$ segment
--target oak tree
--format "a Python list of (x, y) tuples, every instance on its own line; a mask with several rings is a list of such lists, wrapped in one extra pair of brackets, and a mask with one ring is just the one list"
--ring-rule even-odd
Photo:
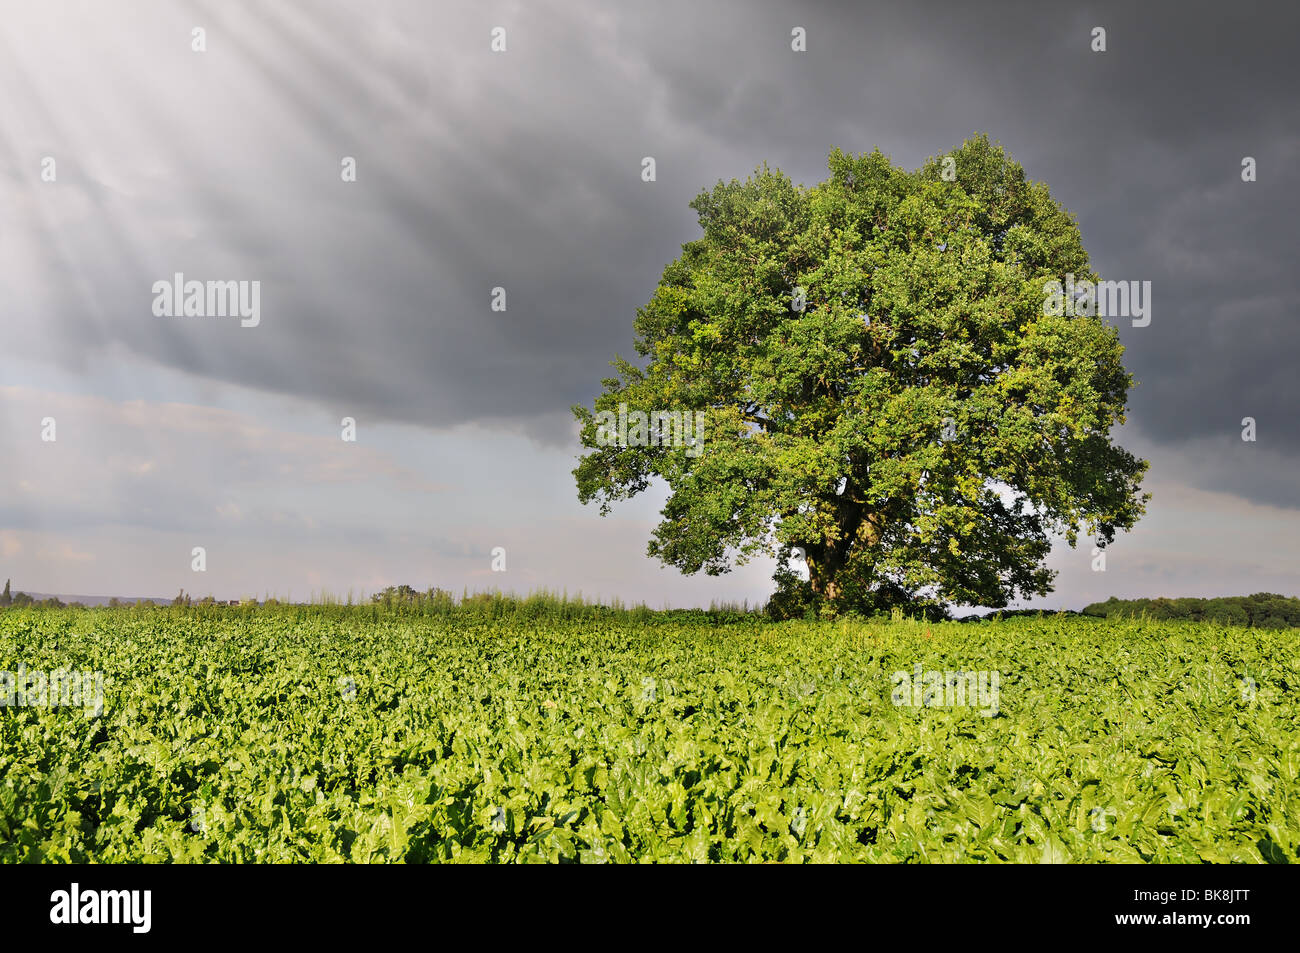
[[(861, 156), (831, 151), (828, 180), (809, 188), (764, 165), (744, 182), (719, 183), (692, 201), (703, 235), (684, 245), (634, 323), (639, 364), (619, 357), (593, 407), (574, 407), (586, 452), (574, 472), (581, 502), (599, 501), (601, 512), (663, 480), (670, 492), (648, 553), (686, 572), (721, 573), (760, 554), (778, 558), (777, 582), (787, 590), (802, 585), (791, 567), (801, 553), (806, 563), (811, 600), (827, 613), (929, 603), (1004, 607), (1011, 599), (1049, 593), (1054, 573), (1043, 565), (1055, 536), (1075, 545), (1082, 530), (1103, 547), (1141, 516), (1147, 496), (1139, 488), (1147, 464), (1112, 442), (1111, 428), (1123, 421), (1130, 384), (1117, 331), (1099, 315), (1047, 313), (1044, 286), (1069, 274), (1096, 282), (1074, 218), (996, 144), (980, 135), (913, 171), (897, 168), (878, 150)], [(632, 440), (609, 427), (614, 416), (702, 410), (707, 427), (701, 447), (666, 439)]]

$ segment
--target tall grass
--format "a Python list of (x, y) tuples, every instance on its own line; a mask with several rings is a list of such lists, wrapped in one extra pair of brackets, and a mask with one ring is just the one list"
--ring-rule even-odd
[(157, 606), (137, 605), (123, 610), (141, 613), (180, 613), (197, 617), (219, 616), (224, 617), (277, 613), (296, 619), (325, 618), (351, 618), (368, 619), (421, 617), (513, 621), (628, 620), (650, 622), (658, 620), (679, 622), (691, 620), (713, 624), (764, 619), (763, 608), (743, 603), (713, 602), (708, 609), (653, 609), (643, 602), (629, 606), (616, 597), (605, 603), (584, 597), (540, 588), (525, 595), (495, 590), (462, 593), (458, 597), (448, 590), (432, 588), (420, 593), (407, 587), (393, 587), (356, 603), (351, 592), (344, 599), (326, 590), (314, 591), (308, 603), (290, 603), (269, 596), (261, 603), (246, 602), (238, 606), (203, 604)]

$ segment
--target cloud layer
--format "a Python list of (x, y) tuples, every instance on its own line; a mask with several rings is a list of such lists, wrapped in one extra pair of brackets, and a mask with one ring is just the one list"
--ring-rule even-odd
[[(807, 185), (823, 179), (828, 150), (881, 148), (910, 167), (982, 130), (999, 140), (1076, 215), (1102, 277), (1153, 282), (1152, 325), (1120, 328), (1138, 386), (1126, 433), (1152, 456), (1152, 483), (1199, 492), (1205, 523), (1231, 521), (1238, 505), (1268, 506), (1294, 525), (1300, 442), (1300, 324), (1293, 319), (1300, 117), (1293, 46), (1296, 10), (1181, 3), (1100, 4), (1070, 9), (1019, 3), (917, 5), (447, 3), (135, 3), (127, 17), (111, 6), (52, 1), (10, 12), (0, 24), (0, 82), (7, 92), (0, 144), (2, 382), (9, 424), (1, 528), (14, 533), (227, 531), (253, 551), (279, 512), (278, 547), (337, 547), (339, 578), (410, 528), (398, 512), (483, 512), (483, 522), (441, 535), (448, 553), (483, 551), (495, 531), (483, 486), (425, 472), (439, 441), (473, 430), (478, 449), (535, 501), (530, 526), (556, 521), (562, 535), (585, 534), (596, 516), (576, 506), (567, 473), (575, 448), (568, 406), (591, 400), (615, 353), (631, 353), (631, 318), (697, 226), (687, 203), (700, 190), (769, 162)], [(263, 322), (154, 316), (150, 286), (179, 272), (191, 278), (261, 280)], [(33, 420), (72, 377), (94, 382), (62, 420), (58, 450), (32, 443)], [(403, 506), (380, 508), (364, 527), (340, 518), (327, 488), (344, 485)], [(341, 453), (336, 422), (345, 415), (388, 430), (393, 447)], [(292, 431), (271, 397), (318, 411), (306, 431)], [(658, 568), (630, 557), (608, 581), (614, 589)], [(716, 591), (760, 597), (758, 573)], [(1227, 565), (1258, 547), (1238, 537), (1238, 550), (1208, 552)], [(1258, 182), (1241, 182), (1242, 157), (1257, 159)], [(790, 51), (793, 26), (807, 29), (807, 53)], [(1244, 416), (1257, 419), (1258, 442), (1239, 440)], [(507, 51), (490, 51), (492, 27), (506, 27)], [(656, 157), (657, 181), (641, 181), (641, 157)], [(1094, 26), (1106, 27), (1107, 52), (1089, 49)], [(341, 180), (343, 157), (356, 159), (357, 182)], [(57, 181), (41, 181), (44, 157), (57, 160)], [(507, 310), (491, 310), (493, 288), (506, 288)], [(193, 28), (205, 30), (206, 53), (191, 49)], [(278, 589), (299, 577), (267, 568)], [(1211, 580), (1209, 569), (1188, 567), (1184, 579)], [(100, 448), (93, 461), (71, 446)]]

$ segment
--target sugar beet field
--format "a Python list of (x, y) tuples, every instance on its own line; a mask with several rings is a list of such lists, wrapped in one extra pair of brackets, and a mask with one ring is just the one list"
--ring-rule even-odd
[[(1297, 862), (1300, 848), (1300, 718), (1297, 714), (1297, 634), (1188, 623), (1111, 622), (1050, 615), (983, 623), (722, 621), (703, 614), (597, 613), (570, 619), (464, 612), (407, 616), (373, 607), (13, 610), (0, 613), (0, 670), (7, 671), (0, 714), (0, 858), (7, 862), (840, 861), (893, 862)], [(40, 682), (67, 670), (102, 673), (102, 707), (40, 700)], [(938, 688), (927, 673), (963, 673)], [(969, 686), (964, 705), (953, 682)]]

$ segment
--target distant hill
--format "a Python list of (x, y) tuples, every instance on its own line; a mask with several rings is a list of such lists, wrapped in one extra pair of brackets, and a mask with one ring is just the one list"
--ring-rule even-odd
[[(88, 607), (106, 606), (113, 597), (123, 604), (132, 604), (148, 600), (160, 605), (171, 605), (171, 598), (151, 597), (121, 597), (57, 594), (26, 592), (35, 601), (43, 601), (53, 598), (65, 604), (79, 603)], [(20, 590), (14, 589), (13, 595), (18, 595)]]
[(1155, 620), (1180, 619), (1273, 629), (1300, 627), (1300, 599), (1269, 593), (1258, 593), (1248, 596), (1209, 598), (1166, 598), (1121, 600), (1113, 597), (1104, 602), (1093, 603), (1082, 610), (1082, 614), (1106, 618), (1127, 618), (1144, 617)]

